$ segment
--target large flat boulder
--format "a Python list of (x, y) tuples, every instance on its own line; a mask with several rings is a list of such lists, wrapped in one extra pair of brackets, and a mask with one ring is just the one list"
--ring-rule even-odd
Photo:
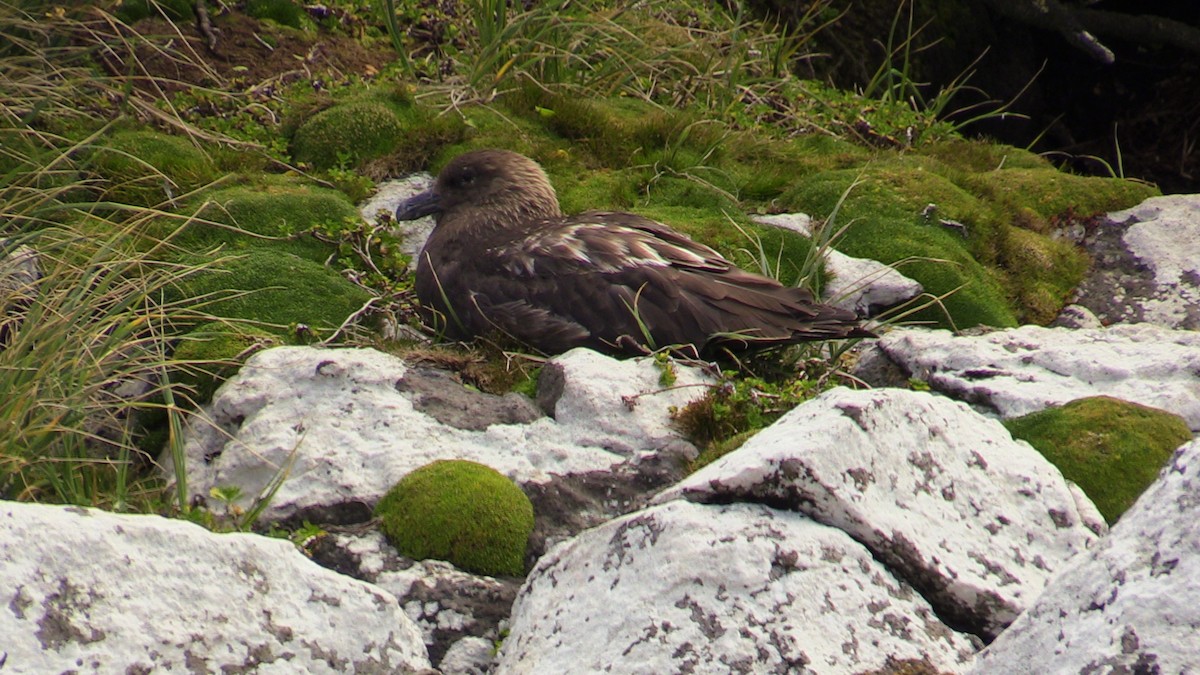
[(1105, 323), (1149, 322), (1169, 327), (1200, 330), (1200, 195), (1169, 195), (1150, 198), (1132, 208), (1112, 213), (1090, 224), (1079, 238), (1093, 258), (1092, 269), (1077, 291), (1077, 303), (1090, 309)]
[(964, 404), (926, 393), (895, 389), (855, 391), (839, 387), (801, 405), (734, 451), (659, 495), (659, 501), (682, 497), (707, 503), (757, 502), (802, 513), (816, 521), (841, 530), (870, 550), (897, 577), (916, 588), (952, 627), (991, 639), (1035, 601), (1056, 568), (1094, 543), (1104, 522), (1080, 491), (1071, 488), (1056, 468), (1025, 442), (1014, 440), (1000, 423), (976, 413)]
[(920, 663), (937, 671), (961, 672), (972, 660), (976, 643), (946, 627), (917, 593), (896, 579), (861, 546), (840, 531), (816, 523), (802, 515), (757, 504), (704, 505), (675, 501), (619, 518), (552, 549), (530, 575), (514, 606), (510, 633), (501, 650), (496, 674), (609, 672), (648, 674), (675, 673), (853, 673), (876, 670), (900, 661)]
[(605, 470), (678, 440), (669, 426), (669, 409), (704, 395), (703, 377), (695, 370), (677, 366), (677, 386), (668, 389), (658, 382), (662, 374), (651, 359), (620, 361), (580, 348), (551, 360), (544, 369), (555, 376), (557, 394), (544, 402), (557, 419), (543, 415), (532, 401), (518, 394), (495, 396), (468, 389), (444, 372), (410, 366), (400, 358), (371, 349), (325, 349), (306, 347), (282, 347), (258, 352), (216, 392), (206, 414), (192, 420), (185, 439), (189, 488), (205, 496), (212, 487), (237, 486), (242, 496), (237, 505), (244, 507), (283, 469), (288, 475), (262, 516), (268, 521), (308, 518), (318, 522), (350, 523), (370, 519), (372, 505), (405, 474), (438, 459), (463, 459), (482, 463), (521, 483), (542, 483), (554, 476)]
[(1098, 545), (1060, 570), (1039, 600), (981, 654), (975, 674), (1012, 673), (1013, 664), (1036, 664), (1040, 673), (1190, 673), (1200, 671), (1200, 604), (1197, 600), (1200, 574), (1200, 440), (1181, 447), (1161, 475)]
[(419, 632), (388, 592), (313, 564), (287, 541), (246, 534), (215, 534), (187, 522), (151, 516), (117, 515), (91, 509), (0, 502), (0, 637), (0, 669), (16, 673), (258, 672), (263, 673), (378, 673), (413, 672), (430, 666)]
[(1092, 329), (1044, 328), (1030, 325), (978, 335), (957, 335), (945, 330), (900, 329), (889, 332), (878, 341), (878, 349), (911, 376), (927, 382), (933, 390), (985, 408), (1005, 417), (1016, 417), (1081, 398), (1105, 395), (1173, 412), (1184, 418), (1192, 430), (1200, 430), (1200, 332), (1174, 329), (1143, 323)]

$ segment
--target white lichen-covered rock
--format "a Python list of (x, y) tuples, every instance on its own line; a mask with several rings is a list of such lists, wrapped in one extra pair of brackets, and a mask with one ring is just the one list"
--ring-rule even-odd
[[(507, 619), (520, 582), (516, 579), (499, 579), (462, 572), (449, 563), (435, 560), (413, 561), (398, 555), (377, 530), (368, 532), (327, 534), (320, 547), (312, 552), (314, 560), (371, 583), (396, 597), (406, 614), (419, 629), (433, 664), (445, 674), (463, 673), (489, 665), (492, 661), (491, 647), (501, 639), (501, 623)], [(480, 659), (478, 647), (482, 642), (489, 647), (485, 659)]]
[(453, 643), (441, 661), (438, 668), (443, 675), (486, 675), (491, 672), (494, 667), (496, 643), (479, 637), (465, 637)]
[(1091, 308), (1105, 323), (1126, 322), (1148, 322), (1176, 328), (1200, 329), (1200, 195), (1169, 195), (1149, 198), (1133, 208), (1112, 213), (1086, 230), (1080, 238), (1094, 260), (1091, 270), (1077, 291), (1077, 302)]
[(1063, 568), (1036, 603), (982, 653), (975, 674), (1005, 674), (1013, 672), (1013, 664), (1036, 664), (1040, 673), (1200, 673), (1200, 604), (1197, 600), (1200, 573), (1200, 440), (1181, 447), (1159, 477), (1098, 545)]
[[(216, 392), (204, 418), (193, 419), (186, 438), (188, 485), (196, 494), (207, 495), (212, 487), (238, 486), (243, 508), (283, 468), (288, 475), (262, 516), (269, 521), (295, 516), (311, 517), (320, 522), (356, 522), (370, 518), (369, 507), (406, 474), (438, 459), (465, 459), (483, 463), (520, 482), (548, 480), (550, 474), (569, 474), (607, 468), (669, 441), (669, 408), (705, 394), (701, 386), (658, 392), (660, 372), (655, 366), (617, 360), (579, 349), (592, 366), (584, 375), (608, 374), (599, 393), (567, 377), (558, 406), (559, 421), (542, 416), (530, 400), (514, 393), (502, 398), (470, 391), (442, 371), (408, 366), (399, 358), (370, 349), (324, 349), (308, 347), (284, 347), (258, 352)], [(589, 406), (601, 419), (566, 414), (570, 407)], [(626, 407), (622, 398), (637, 395), (634, 406)], [(574, 352), (559, 358), (572, 364)]]
[[(825, 268), (832, 278), (823, 290), (823, 299), (831, 304), (854, 312), (863, 317), (875, 315), (880, 310), (899, 305), (920, 295), (924, 291), (921, 284), (897, 271), (894, 267), (869, 259), (852, 257), (830, 248), (826, 253)], [(808, 237), (812, 237), (812, 219), (806, 213), (759, 215), (751, 217), (755, 222), (791, 230)]]
[(1200, 430), (1200, 332), (1169, 329), (1151, 324), (1127, 324), (1098, 329), (1047, 328), (1028, 326), (971, 336), (956, 336), (945, 330), (900, 329), (887, 333), (878, 342), (878, 348), (914, 377), (924, 380), (935, 390), (961, 400), (989, 408), (1007, 419), (1086, 397), (1105, 395), (1170, 411), (1183, 417), (1193, 430)]
[[(406, 199), (430, 188), (434, 182), (434, 177), (424, 171), (398, 179), (380, 182), (375, 194), (359, 206), (360, 213), (366, 221), (373, 224), (377, 223), (381, 212), (390, 215), (394, 214), (398, 205)], [(393, 221), (394, 232), (402, 238), (402, 249), (404, 253), (415, 258), (432, 232), (435, 224), (432, 215), (411, 221)]]
[(1102, 521), (1089, 502), (1081, 514), (1075, 495), (1059, 472), (1028, 444), (1012, 439), (1003, 426), (960, 403), (931, 394), (895, 389), (857, 391), (839, 387), (801, 405), (730, 453), (658, 496), (660, 501), (682, 496), (703, 502), (754, 501), (797, 510), (824, 524), (838, 528), (871, 550), (895, 575), (916, 588), (952, 625), (985, 637), (994, 636), (1037, 598), (1051, 574), (1067, 559), (1087, 549), (1098, 537), (1086, 524), (1100, 529)]
[(612, 448), (616, 442), (623, 445), (616, 450), (624, 455), (631, 455), (639, 449), (656, 448), (678, 435), (671, 425), (669, 410), (683, 407), (706, 394), (714, 380), (697, 369), (673, 363), (663, 364), (649, 358), (618, 360), (589, 349), (577, 348), (551, 359), (543, 368), (538, 385), (538, 402), (560, 424), (574, 429), (578, 442)]
[(354, 673), (412, 672), (429, 666), (419, 633), (387, 592), (314, 565), (286, 541), (245, 534), (216, 535), (190, 523), (151, 516), (117, 515), (89, 509), (0, 502), (0, 663), (0, 670), (16, 673), (138, 673), (161, 672)]
[(687, 673), (854, 673), (882, 668), (892, 660), (923, 660), (938, 671), (961, 671), (972, 660), (975, 644), (942, 624), (919, 595), (892, 577), (867, 551), (840, 531), (814, 523), (803, 515), (755, 504), (705, 505), (676, 501), (631, 514), (584, 533), (550, 551), (531, 573), (514, 606), (510, 634), (501, 647), (497, 674), (610, 672), (636, 674)]

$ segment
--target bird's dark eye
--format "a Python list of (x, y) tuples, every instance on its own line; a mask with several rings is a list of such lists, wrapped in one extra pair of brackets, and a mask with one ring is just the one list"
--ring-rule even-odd
[(463, 171), (459, 176), (458, 184), (462, 186), (467, 186), (472, 185), (475, 181), (475, 174), (470, 171)]

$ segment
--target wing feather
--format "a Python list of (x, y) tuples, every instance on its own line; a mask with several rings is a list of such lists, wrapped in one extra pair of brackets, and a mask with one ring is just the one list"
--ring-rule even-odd
[(843, 336), (854, 314), (815, 303), (807, 290), (785, 287), (772, 279), (740, 270), (714, 250), (698, 243), (660, 223), (631, 214), (593, 213), (536, 224), (466, 257), (461, 273), (469, 277), (473, 307), (465, 308), (474, 331), (498, 330), (550, 352), (583, 345), (610, 351), (623, 345), (640, 344), (653, 348), (691, 344), (701, 350), (717, 341), (781, 343), (805, 338)]

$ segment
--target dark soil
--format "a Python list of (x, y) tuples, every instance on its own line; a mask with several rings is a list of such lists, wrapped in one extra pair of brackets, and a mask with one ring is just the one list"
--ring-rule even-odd
[[(917, 8), (914, 26), (919, 27), (910, 75), (914, 81), (925, 83), (929, 96), (972, 72), (965, 89), (952, 101), (951, 110), (989, 101), (1011, 103), (1010, 115), (975, 124), (964, 131), (1044, 153), (1055, 162), (1077, 172), (1105, 176), (1115, 173), (1156, 183), (1166, 193), (1200, 192), (1200, 51), (1138, 42), (1111, 35), (1101, 36), (1115, 54), (1115, 63), (1105, 66), (1072, 46), (1057, 32), (1042, 30), (990, 12), (981, 2), (959, 3), (936, 0), (913, 0)], [(892, 44), (898, 45), (907, 37), (907, 0), (832, 0), (833, 7), (843, 12), (836, 24), (817, 35), (810, 47), (823, 56), (806, 61), (802, 75), (831, 79), (843, 88), (862, 87), (886, 60), (888, 36), (897, 13), (903, 8)], [(1098, 0), (1087, 5), (1092, 9), (1136, 15), (1150, 13), (1196, 27), (1200, 26), (1200, 4), (1176, 0), (1147, 3), (1130, 0)], [(794, 22), (813, 1), (749, 0), (758, 12)], [(966, 117), (987, 110), (986, 106), (969, 112)], [(893, 57), (893, 66), (904, 62)]]
[[(215, 49), (210, 50), (196, 22), (180, 22), (178, 29), (162, 19), (146, 19), (132, 27), (150, 42), (136, 48), (137, 60), (148, 76), (166, 79), (168, 89), (181, 90), (199, 86), (236, 91), (308, 79), (317, 84), (343, 81), (356, 77), (367, 79), (374, 77), (388, 64), (397, 58), (390, 44), (381, 41), (374, 47), (366, 46), (357, 38), (322, 31), (310, 33), (262, 22), (240, 13), (228, 13), (212, 17), (211, 22), (216, 41)], [(128, 64), (111, 60), (105, 66), (117, 72), (127, 72)]]

